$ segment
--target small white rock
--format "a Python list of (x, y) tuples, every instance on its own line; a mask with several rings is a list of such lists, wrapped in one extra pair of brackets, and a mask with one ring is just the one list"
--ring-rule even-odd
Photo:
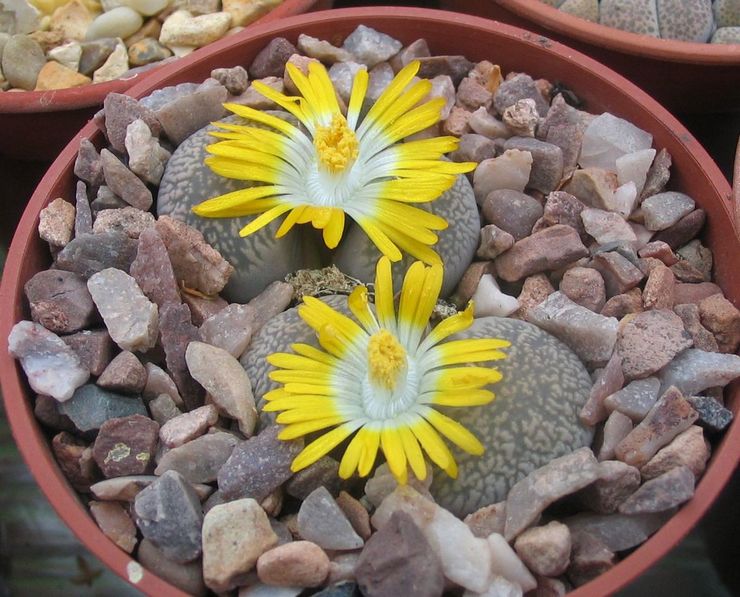
[(492, 533), (487, 540), (491, 554), (491, 572), (495, 575), (501, 576), (510, 581), (519, 585), (525, 593), (538, 587), (535, 579), (503, 536), (497, 533)]
[(632, 182), (636, 185), (637, 195), (641, 194), (645, 183), (648, 171), (655, 157), (656, 153), (655, 149), (650, 148), (623, 155), (616, 160), (616, 170), (618, 178), (618, 183), (622, 185), (628, 182)]
[(159, 42), (173, 50), (172, 46), (180, 46), (201, 47), (223, 37), (231, 26), (231, 14), (223, 12), (194, 16), (187, 11), (180, 10), (173, 13), (164, 21), (160, 34)]
[(652, 144), (652, 135), (640, 129), (630, 122), (606, 112), (592, 119), (584, 133), (579, 160), (579, 164), (584, 168), (597, 167), (616, 173), (616, 160), (625, 155), (650, 148)]
[(47, 53), (47, 57), (75, 71), (78, 71), (82, 50), (81, 44), (76, 41), (71, 41), (51, 49)]
[(613, 212), (617, 213), (625, 219), (627, 219), (635, 208), (637, 201), (638, 194), (636, 186), (634, 182), (628, 181), (617, 188), (613, 194), (606, 202), (608, 209)]
[(104, 38), (125, 38), (130, 36), (141, 28), (143, 23), (143, 19), (141, 15), (133, 9), (126, 6), (120, 6), (97, 16), (90, 25), (84, 38), (89, 41)]
[(104, 82), (116, 79), (120, 77), (129, 70), (128, 55), (127, 49), (122, 40), (119, 39), (115, 49), (109, 56), (101, 67), (96, 70), (93, 75), (93, 82), (96, 83)]
[(502, 292), (491, 274), (484, 274), (481, 278), (475, 291), (472, 297), (474, 305), (474, 315), (476, 318), (480, 317), (491, 316), (506, 317), (519, 309), (520, 305), (516, 298)]

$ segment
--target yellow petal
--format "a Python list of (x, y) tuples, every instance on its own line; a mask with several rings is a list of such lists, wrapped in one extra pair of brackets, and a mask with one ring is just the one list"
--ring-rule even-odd
[[(295, 126), (284, 120), (265, 112), (248, 107), (243, 105), (231, 103), (225, 103), (224, 107), (235, 114), (244, 118), (258, 122), (279, 130), (289, 136), (293, 136), (300, 131)], [(213, 123), (219, 125), (221, 123)]]
[(276, 238), (281, 238), (291, 230), (292, 228), (303, 215), (308, 206), (304, 205), (300, 205), (292, 210), (286, 217), (281, 224), (275, 235)]
[(296, 408), (280, 412), (276, 418), (276, 422), (284, 425), (301, 423), (327, 419), (331, 417), (338, 416), (334, 404), (333, 400), (327, 400), (323, 407), (313, 406), (308, 405), (304, 408)]
[(313, 370), (319, 372), (329, 373), (333, 371), (333, 367), (329, 364), (310, 357), (287, 353), (272, 353), (266, 357), (267, 362), (273, 366), (285, 369), (304, 369)]
[(400, 484), (405, 484), (407, 481), (407, 476), (406, 457), (402, 442), (398, 430), (394, 428), (384, 427), (381, 432), (381, 446), (389, 466), (391, 472)]
[(491, 391), (478, 389), (480, 390), (467, 390), (463, 392), (437, 391), (428, 394), (423, 398), (424, 402), (441, 406), (459, 407), (470, 406), (478, 406), (488, 404), (495, 398), (495, 394)]
[(434, 427), (437, 431), (446, 437), (456, 445), (466, 452), (475, 455), (480, 455), (484, 453), (485, 449), (481, 443), (475, 436), (459, 423), (437, 411), (430, 408), (425, 408), (424, 416)]
[(432, 462), (433, 462), (443, 470), (447, 470), (454, 459), (449, 449), (442, 440), (436, 430), (428, 423), (423, 418), (419, 417), (415, 423), (409, 427), (411, 430)]
[(451, 335), (467, 329), (473, 323), (473, 307), (470, 303), (467, 308), (462, 312), (456, 314), (445, 319), (436, 326), (424, 340), (421, 345), (420, 349), (428, 349)]
[(358, 466), (358, 472), (361, 477), (366, 477), (370, 472), (375, 462), (380, 441), (380, 432), (376, 430), (366, 427), (362, 427), (365, 431), (364, 436), (364, 442), (362, 454)]
[(378, 325), (372, 312), (369, 306), (368, 295), (368, 289), (364, 286), (357, 286), (348, 297), (348, 307), (354, 316), (363, 326), (368, 333), (373, 333), (378, 330)]
[(420, 63), (417, 61), (413, 61), (396, 74), (392, 81), (381, 94), (366, 116), (362, 126), (364, 128), (375, 123), (382, 113), (392, 105), (409, 85), (420, 68)]
[(363, 68), (357, 72), (354, 79), (347, 111), (347, 117), (348, 125), (352, 130), (356, 129), (358, 119), (360, 114), (367, 90), (369, 78), (367, 70)]
[(400, 435), (404, 450), (409, 464), (416, 478), (421, 481), (426, 480), (427, 469), (423, 454), (416, 438), (411, 430), (407, 426), (403, 426), (398, 429)]
[(373, 218), (367, 217), (356, 217), (355, 220), (382, 254), (393, 262), (401, 260), (402, 255), (396, 246), (382, 230), (377, 225)]
[(323, 238), (325, 243), (328, 248), (333, 249), (337, 247), (342, 237), (344, 231), (345, 219), (344, 212), (340, 209), (332, 209), (329, 221), (323, 230)]
[(240, 230), (240, 236), (245, 237), (253, 233), (267, 225), (272, 221), (293, 207), (290, 203), (283, 203), (272, 208), (259, 216)]
[(340, 478), (347, 479), (353, 475), (357, 468), (363, 451), (365, 440), (362, 427), (349, 443), (341, 460), (338, 473)]
[(292, 350), (301, 355), (313, 360), (333, 366), (335, 365), (337, 361), (335, 357), (311, 345), (300, 343), (296, 343), (291, 345)]
[(447, 390), (458, 391), (470, 389), (477, 389), (491, 383), (496, 383), (502, 379), (502, 374), (496, 369), (485, 367), (474, 366), (464, 367), (453, 367), (437, 370), (433, 374), (429, 374), (429, 379), (436, 375), (436, 380), (434, 384), (436, 390)]
[(375, 304), (378, 319), (381, 327), (390, 330), (394, 330), (396, 326), (396, 321), (394, 303), (394, 296), (392, 274), (390, 260), (386, 257), (382, 257), (378, 262), (376, 266), (375, 289)]
[(301, 470), (314, 463), (327, 454), (340, 443), (356, 430), (359, 425), (354, 422), (348, 422), (319, 437), (304, 448), (300, 454), (295, 458), (290, 468), (294, 472)]
[(344, 418), (340, 416), (334, 416), (325, 418), (288, 425), (279, 433), (278, 438), (282, 440), (286, 440), (295, 439), (316, 431), (318, 431), (344, 422)]

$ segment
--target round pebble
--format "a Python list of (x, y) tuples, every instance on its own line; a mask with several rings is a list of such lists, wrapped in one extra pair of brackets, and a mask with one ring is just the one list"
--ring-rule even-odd
[(126, 6), (120, 6), (107, 12), (101, 14), (92, 22), (85, 35), (85, 40), (94, 40), (102, 38), (109, 38), (114, 37), (125, 38), (133, 34), (140, 29), (143, 23), (143, 19), (141, 15), (133, 9)]

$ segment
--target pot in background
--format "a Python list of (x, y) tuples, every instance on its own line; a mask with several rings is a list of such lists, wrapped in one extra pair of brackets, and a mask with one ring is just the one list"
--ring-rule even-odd
[[(590, 112), (609, 111), (652, 133), (657, 148), (666, 148), (673, 156), (673, 173), (670, 188), (690, 194), (707, 213), (708, 228), (702, 241), (714, 251), (716, 280), (730, 301), (740, 305), (740, 279), (735, 270), (740, 239), (733, 223), (730, 186), (704, 149), (675, 118), (644, 92), (603, 65), (556, 42), (546, 42), (524, 30), (465, 15), (431, 10), (399, 8), (358, 8), (308, 14), (250, 28), (240, 36), (222, 39), (184, 61), (165, 65), (129, 90), (131, 96), (141, 98), (157, 88), (189, 81), (202, 81), (213, 68), (248, 64), (273, 37), (283, 36), (294, 42), (300, 32), (337, 43), (361, 23), (394, 36), (406, 44), (424, 36), (437, 54), (463, 54), (472, 60), (492, 59), (500, 64), (505, 72), (515, 70), (561, 82), (577, 92)], [(184, 595), (151, 572), (146, 570), (104, 536), (62, 474), (53, 457), (46, 436), (33, 414), (32, 395), (19, 365), (3, 350), (0, 354), (0, 377), (7, 415), (19, 447), (36, 480), (57, 512), (86, 546), (108, 566), (148, 595)], [(32, 275), (49, 265), (49, 251), (36, 232), (40, 210), (56, 197), (74, 198), (73, 167), (80, 139), (89, 138), (100, 147), (104, 136), (91, 122), (62, 151), (40, 183), (24, 213), (9, 252), (0, 291), (0, 299), (6, 307), (0, 315), (0, 337), (6, 338), (15, 322), (29, 317), (22, 286)], [(613, 593), (628, 584), (664, 555), (696, 524), (727, 482), (740, 457), (740, 423), (737, 418), (715, 450), (710, 464), (698, 485), (695, 496), (665, 526), (611, 570), (571, 593), (572, 597), (600, 596)], [(737, 414), (740, 409), (740, 383), (735, 383), (728, 390), (727, 406)]]
[[(108, 93), (123, 93), (148, 75), (151, 68), (115, 80), (73, 88), (45, 91), (0, 92), (0, 157), (49, 162), (57, 156), (64, 146), (74, 135), (99, 109)], [(330, 8), (334, 0), (283, 0), (285, 1), (255, 23), (267, 23), (309, 11)], [(157, 69), (162, 67), (154, 64), (151, 69)]]
[(606, 64), (642, 88), (673, 112), (703, 113), (740, 111), (740, 44), (721, 44), (695, 43), (644, 36), (594, 23), (563, 12), (538, 0), (440, 0), (440, 8), (477, 15), (528, 29), (535, 33), (566, 44)]

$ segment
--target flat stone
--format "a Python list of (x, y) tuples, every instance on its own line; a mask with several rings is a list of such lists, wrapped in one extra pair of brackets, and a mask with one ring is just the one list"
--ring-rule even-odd
[(158, 327), (157, 307), (144, 296), (133, 278), (124, 272), (114, 268), (107, 268), (91, 276), (87, 285), (94, 302), (104, 321), (111, 337), (122, 349), (143, 352), (153, 347), (157, 341)]
[(599, 209), (587, 208), (581, 212), (584, 230), (597, 241), (598, 245), (602, 245), (613, 242), (636, 242), (637, 238), (634, 232), (628, 223), (624, 220), (622, 216), (616, 213)]
[[(146, 37), (132, 43), (130, 38), (127, 39), (128, 47), (128, 60), (131, 67), (140, 67), (164, 60), (172, 56), (173, 52), (168, 48), (159, 43), (157, 40), (151, 37)], [(158, 39), (159, 32), (155, 29), (153, 32)], [(159, 23), (155, 18), (154, 22)]]
[(198, 596), (205, 594), (206, 588), (203, 581), (202, 564), (200, 560), (182, 564), (175, 562), (168, 558), (163, 551), (158, 548), (150, 541), (145, 538), (140, 543), (137, 552), (137, 559), (147, 570), (157, 570), (157, 575), (188, 594)]
[(140, 394), (143, 390), (145, 386), (147, 378), (147, 373), (145, 368), (136, 356), (130, 352), (124, 350), (114, 358), (100, 375), (96, 383), (101, 387), (113, 391), (129, 394)]
[(579, 414), (581, 421), (588, 425), (594, 425), (606, 419), (609, 412), (604, 404), (605, 398), (622, 388), (624, 381), (621, 358), (617, 352), (614, 352), (605, 367), (599, 371), (586, 403)]
[(639, 468), (649, 461), (660, 448), (664, 447), (676, 436), (690, 427), (699, 416), (675, 386), (671, 386), (661, 397), (645, 418), (617, 447), (615, 451), (616, 457), (623, 462)]
[(109, 419), (102, 423), (93, 448), (93, 457), (103, 473), (108, 478), (113, 477), (145, 474), (151, 468), (151, 464), (158, 440), (159, 424), (145, 416), (135, 414), (129, 416)]
[(543, 215), (543, 208), (537, 200), (521, 192), (503, 189), (490, 192), (484, 201), (482, 213), (487, 223), (493, 224), (512, 235), (517, 242), (530, 235), (535, 222)]
[(8, 338), (8, 352), (19, 360), (31, 388), (38, 393), (50, 396), (61, 402), (70, 400), (77, 389), (89, 379), (89, 370), (84, 367), (76, 353), (62, 340), (55, 334), (38, 324), (28, 321), (22, 321), (14, 325)]
[(622, 502), (634, 493), (640, 485), (641, 481), (640, 471), (636, 468), (619, 461), (608, 460), (599, 463), (599, 475), (596, 481), (583, 489), (575, 496), (578, 502), (591, 511), (603, 514), (608, 514), (616, 511)]
[(567, 572), (567, 577), (576, 588), (583, 585), (611, 569), (615, 563), (615, 554), (598, 538), (586, 532), (576, 532), (572, 534), (573, 540), (571, 563)]
[(633, 423), (630, 418), (618, 411), (614, 411), (608, 416), (601, 433), (601, 439), (597, 454), (597, 458), (600, 462), (612, 459), (614, 458), (616, 448), (619, 444), (633, 429)]
[(83, 277), (75, 273), (61, 270), (44, 270), (34, 275), (24, 286), (24, 292), (29, 303), (32, 319), (53, 333), (70, 333), (92, 325), (95, 318), (95, 307)]
[(567, 184), (563, 187), (562, 191), (571, 194), (585, 205), (594, 208), (608, 211), (613, 201), (613, 195), (617, 188), (617, 179), (615, 173), (599, 168), (591, 167), (576, 170)]
[(98, 189), (95, 198), (91, 203), (91, 211), (96, 214), (104, 210), (111, 209), (116, 209), (124, 207), (128, 205), (125, 201), (112, 192), (109, 187), (103, 184)]
[(36, 83), (35, 91), (45, 91), (70, 88), (78, 87), (89, 84), (92, 80), (76, 71), (55, 61), (48, 61), (39, 72)]
[(324, 551), (317, 545), (308, 541), (298, 541), (275, 547), (262, 554), (257, 561), (257, 573), (261, 581), (267, 584), (286, 587), (316, 587), (322, 585), (329, 572), (330, 560)]
[(530, 177), (533, 160), (531, 153), (513, 149), (509, 149), (499, 156), (485, 160), (478, 165), (474, 173), (473, 180), (475, 196), (478, 204), (482, 204), (492, 191), (499, 190), (511, 190), (523, 192), (526, 187)]
[[(473, 132), (492, 140), (510, 137), (511, 134), (507, 126), (501, 121), (492, 115), (484, 108), (480, 108), (472, 113), (468, 121), (469, 126)], [(453, 88), (453, 96), (454, 94), (454, 86)], [(450, 79), (450, 86), (452, 84)]]
[(552, 191), (546, 198), (542, 219), (534, 225), (533, 231), (536, 232), (544, 228), (558, 224), (562, 224), (567, 225), (577, 230), (582, 240), (587, 240), (586, 233), (581, 216), (581, 213), (586, 206), (574, 196), (563, 191)]
[(480, 245), (476, 253), (477, 258), (489, 260), (494, 259), (499, 255), (512, 247), (515, 241), (511, 234), (492, 224), (484, 226), (481, 230), (481, 238)]
[(695, 202), (687, 195), (677, 192), (664, 192), (648, 197), (642, 201), (641, 206), (645, 224), (648, 229), (653, 231), (664, 230), (674, 225), (681, 219), (691, 213), (695, 207)]
[(38, 230), (40, 237), (55, 247), (63, 247), (67, 245), (72, 238), (74, 229), (75, 215), (75, 207), (70, 203), (61, 198), (57, 198), (52, 201), (44, 208), (40, 211)]
[(147, 381), (143, 391), (143, 397), (147, 400), (152, 400), (163, 394), (167, 394), (177, 406), (182, 406), (183, 402), (176, 385), (170, 376), (160, 367), (148, 361), (145, 366), (147, 373)]
[(644, 419), (657, 400), (660, 387), (660, 381), (655, 377), (649, 377), (644, 379), (640, 379), (633, 381), (623, 388), (605, 398), (604, 403), (605, 407), (610, 411), (617, 411), (627, 416), (634, 421), (638, 422)]
[(505, 531), (504, 536), (509, 540), (515, 538), (534, 521), (551, 503), (588, 485), (598, 478), (598, 462), (589, 448), (582, 448), (567, 455), (554, 459), (546, 465), (532, 472), (512, 487), (507, 498)]
[(190, 311), (186, 304), (166, 303), (160, 311), (160, 325), (161, 343), (165, 353), (168, 370), (188, 410), (201, 406), (203, 399), (203, 391), (189, 372), (186, 360), (186, 349), (191, 342), (200, 340), (198, 329), (191, 322)]
[(593, 257), (590, 265), (602, 274), (605, 284), (608, 298), (623, 294), (635, 287), (643, 280), (644, 274), (626, 258), (617, 251), (607, 251), (599, 253)]
[(78, 181), (76, 188), (75, 214), (74, 231), (74, 237), (92, 233), (92, 215), (90, 203), (87, 195), (86, 184), (82, 181)]
[(471, 161), (478, 162), (495, 157), (496, 153), (496, 146), (493, 140), (480, 134), (469, 133), (462, 136), (457, 150), (448, 155), (452, 161), (461, 162)]
[(159, 40), (161, 44), (170, 47), (185, 46), (199, 48), (223, 37), (230, 28), (232, 21), (231, 15), (227, 12), (219, 12), (195, 16), (185, 11), (179, 10), (172, 13), (163, 22)]
[(205, 320), (199, 328), (201, 336), (204, 342), (213, 346), (223, 349), (235, 358), (239, 358), (246, 349), (250, 342), (256, 326), (255, 322), (258, 316), (256, 309), (250, 305), (231, 304)]
[(657, 154), (650, 168), (647, 173), (646, 181), (641, 193), (642, 199), (662, 192), (670, 177), (670, 169), (672, 162), (671, 156), (664, 147)]
[(253, 569), (261, 555), (277, 544), (278, 538), (272, 530), (266, 514), (255, 500), (247, 498), (212, 507), (203, 519), (203, 568), (205, 584), (211, 589), (218, 592), (223, 592), (234, 588), (240, 584), (244, 575)]
[(72, 349), (79, 359), (83, 367), (93, 375), (97, 376), (101, 374), (112, 358), (114, 344), (106, 330), (84, 330), (77, 333), (62, 337), (62, 340)]
[(472, 77), (465, 77), (460, 83), (457, 90), (457, 103), (462, 107), (470, 111), (474, 111), (481, 107), (488, 109), (492, 105), (493, 94), (480, 83)]
[(169, 420), (163, 425), (159, 431), (159, 435), (163, 444), (170, 448), (174, 448), (182, 445), (204, 434), (210, 426), (215, 425), (218, 420), (218, 413), (216, 409), (213, 405), (206, 405), (183, 414), (181, 414)]
[(237, 437), (229, 433), (217, 432), (199, 437), (181, 446), (167, 451), (159, 461), (154, 473), (160, 475), (169, 470), (176, 471), (191, 483), (209, 483), (216, 480), (219, 471), (230, 456), (234, 448), (240, 442)]
[(340, 480), (338, 475), (339, 463), (331, 457), (325, 456), (309, 466), (294, 474), (285, 484), (285, 490), (287, 494), (300, 500), (304, 500), (316, 489), (321, 486), (325, 487), (330, 493), (335, 494), (339, 491)]
[[(276, 488), (292, 476), (290, 465), (303, 447), (302, 441), (283, 441), (278, 439), (279, 426), (271, 426), (252, 438), (239, 444), (234, 450), (228, 460), (218, 474), (218, 487), (226, 499), (235, 499), (250, 497), (262, 501)], [(301, 534), (307, 539), (312, 540), (311, 537)]]
[(190, 308), (192, 324), (196, 326), (201, 326), (205, 320), (220, 312), (228, 306), (228, 302), (224, 299), (217, 295), (213, 296), (207, 296), (185, 289), (181, 295), (183, 302)]
[(109, 502), (103, 502), (91, 501), (88, 505), (92, 515), (98, 525), (106, 536), (127, 553), (131, 553), (135, 547), (137, 542), (135, 526), (129, 515), (120, 504)]
[(238, 421), (240, 430), (248, 438), (253, 434), (258, 417), (249, 377), (238, 361), (223, 349), (193, 340), (188, 344), (185, 354), (185, 359), (191, 376), (208, 392), (213, 402), (222, 413)]
[(740, 311), (729, 301), (721, 295), (717, 294), (702, 300), (698, 306), (702, 325), (708, 330), (714, 334), (720, 352), (734, 354), (740, 344)]
[(558, 576), (564, 572), (568, 566), (570, 560), (571, 540), (569, 528), (555, 520), (544, 526), (530, 528), (518, 536), (514, 546), (517, 553), (529, 570), (536, 574), (551, 577)]
[(297, 46), (299, 51), (310, 58), (314, 58), (326, 64), (333, 64), (339, 62), (347, 62), (355, 60), (354, 54), (344, 49), (336, 47), (329, 42), (302, 33), (298, 35)]
[(679, 354), (692, 345), (691, 336), (684, 330), (682, 320), (670, 310), (652, 310), (633, 315), (622, 321), (617, 340), (616, 349), (622, 357), (622, 366), (626, 380), (642, 379), (659, 371), (674, 359)]
[(439, 558), (412, 518), (406, 512), (395, 512), (387, 524), (370, 539), (363, 550), (355, 573), (359, 585), (364, 595), (373, 596), (412, 594), (435, 596), (441, 596), (444, 589), (444, 577), (442, 573)]
[(361, 548), (365, 542), (354, 530), (351, 524), (327, 489), (323, 487), (318, 487), (302, 502), (298, 514), (298, 530), (302, 538), (313, 542), (325, 549), (344, 551)]
[(593, 119), (585, 130), (579, 160), (580, 165), (584, 168), (602, 168), (616, 173), (616, 160), (624, 155), (651, 148), (653, 136), (627, 121), (606, 112)]
[(535, 101), (539, 115), (544, 117), (548, 111), (548, 103), (539, 91), (532, 77), (524, 73), (520, 73), (502, 82), (498, 88), (494, 96), (494, 106), (497, 112), (501, 114), (509, 107), (522, 99), (531, 99)]
[(692, 425), (673, 439), (669, 444), (658, 451), (640, 470), (643, 479), (649, 480), (660, 476), (677, 467), (685, 467), (692, 471), (694, 477), (698, 480), (706, 468), (706, 464), (711, 454), (711, 450), (708, 442), (705, 438), (702, 428), (696, 425)]
[(626, 315), (643, 311), (642, 297), (642, 293), (639, 287), (635, 287), (625, 293), (616, 295), (608, 299), (601, 310), (601, 314), (607, 317), (614, 317), (621, 320)]
[(125, 142), (128, 126), (136, 120), (142, 120), (147, 126), (153, 135), (158, 136), (161, 131), (161, 125), (155, 113), (135, 99), (125, 94), (109, 93), (106, 97), (103, 104), (105, 117), (105, 132), (112, 147), (115, 151), (123, 153), (126, 149)]
[(555, 292), (537, 306), (528, 311), (527, 320), (554, 335), (572, 349), (584, 362), (593, 366), (603, 366), (610, 360), (617, 340), (618, 323), (615, 318), (605, 317), (575, 303), (560, 292)]
[(227, 100), (228, 92), (221, 84), (210, 86), (201, 86), (190, 94), (175, 99), (156, 110), (156, 115), (165, 134), (176, 146), (181, 144), (186, 138), (211, 122), (222, 118), (226, 114), (222, 104)]
[(574, 267), (566, 271), (560, 283), (559, 290), (572, 301), (597, 313), (601, 311), (606, 301), (606, 293), (604, 281), (600, 273), (592, 268)]
[(495, 262), (498, 274), (502, 279), (512, 282), (531, 275), (545, 271), (557, 269), (588, 255), (588, 251), (582, 243), (577, 233), (573, 228), (563, 225), (556, 225), (545, 229), (519, 241), (508, 251), (497, 258)]
[(367, 509), (357, 500), (345, 491), (341, 491), (336, 499), (337, 504), (350, 522), (356, 533), (365, 541), (371, 536), (372, 532), (370, 524), (370, 518)]
[(725, 407), (717, 400), (710, 396), (689, 396), (687, 399), (699, 416), (697, 423), (711, 433), (720, 433), (729, 426), (733, 419), (733, 412)]
[(132, 502), (141, 490), (148, 486), (158, 478), (153, 475), (135, 475), (129, 476), (117, 477), (100, 481), (90, 486), (90, 491), (98, 500), (120, 502)]
[(180, 474), (174, 471), (166, 471), (158, 479), (138, 494), (135, 499), (134, 508), (137, 525), (145, 538), (149, 540), (163, 552), (167, 558), (180, 563), (188, 563), (201, 555), (201, 528), (203, 524), (203, 516), (199, 500), (194, 490)]
[(562, 521), (570, 528), (572, 536), (582, 533), (588, 533), (601, 541), (610, 551), (617, 552), (627, 550), (641, 544), (665, 523), (672, 513), (647, 514), (629, 516), (618, 513), (610, 514), (581, 513), (565, 519)]
[(94, 145), (87, 139), (81, 139), (77, 157), (75, 161), (74, 170), (74, 174), (92, 186), (96, 186), (104, 183), (102, 168), (99, 155)]
[(96, 70), (100, 68), (105, 62), (118, 45), (117, 39), (108, 37), (84, 42), (81, 43), (81, 53), (79, 63), (79, 72), (87, 76), (92, 76)]
[(97, 474), (92, 456), (92, 451), (86, 443), (67, 432), (63, 431), (52, 438), (51, 447), (55, 458), (64, 475), (76, 491), (87, 493), (94, 482)]
[(156, 228), (167, 248), (176, 277), (188, 287), (210, 295), (218, 294), (224, 287), (234, 269), (216, 250), (206, 243), (201, 233), (184, 223), (167, 216), (162, 216), (157, 220)]
[(249, 68), (249, 73), (253, 79), (259, 79), (271, 76), (282, 78), (286, 63), (291, 56), (298, 53), (297, 48), (285, 38), (277, 37), (271, 40), (256, 56)]
[(669, 245), (661, 241), (651, 241), (637, 252), (641, 258), (649, 258), (647, 257), (657, 258), (669, 267), (675, 264), (679, 260)]
[(127, 168), (107, 149), (101, 150), (101, 159), (105, 180), (108, 187), (117, 195), (129, 204), (138, 209), (144, 210), (148, 210), (152, 203), (152, 196), (151, 192), (137, 176)]
[(177, 283), (167, 250), (156, 228), (150, 227), (140, 231), (138, 245), (137, 254), (130, 268), (130, 273), (146, 296), (160, 308), (167, 302), (178, 303), (180, 299)]
[(533, 161), (528, 186), (543, 193), (550, 193), (558, 186), (563, 176), (563, 152), (559, 146), (532, 138), (518, 137), (511, 137), (504, 145), (505, 149), (516, 149), (529, 152), (532, 156)]
[(666, 243), (674, 250), (676, 250), (695, 238), (701, 230), (706, 219), (706, 213), (701, 209), (696, 209), (668, 228), (660, 231), (652, 238), (656, 241), (662, 241)]
[(674, 508), (687, 501), (693, 497), (695, 480), (693, 472), (685, 466), (679, 466), (659, 476), (647, 481), (619, 506), (619, 513), (630, 515), (662, 512)]
[(241, 66), (237, 66), (230, 68), (218, 68), (211, 71), (211, 77), (215, 79), (224, 86), (231, 95), (239, 95), (245, 91), (248, 85), (248, 72)]

